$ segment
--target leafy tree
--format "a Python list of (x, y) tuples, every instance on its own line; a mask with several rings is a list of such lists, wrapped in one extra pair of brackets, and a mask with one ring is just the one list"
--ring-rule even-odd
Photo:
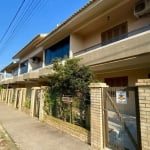
[(60, 59), (55, 59), (53, 62), (53, 66), (52, 68), (54, 72), (54, 74), (53, 76), (49, 78), (49, 82), (51, 89), (51, 91), (56, 93), (60, 96), (67, 95), (75, 96), (78, 94), (80, 94), (80, 96), (85, 97), (89, 96), (89, 87), (88, 87), (91, 81), (92, 83), (93, 79), (93, 75), (91, 71), (87, 66), (79, 64), (80, 59), (74, 58), (72, 59), (67, 59), (64, 61), (63, 61)]
[[(59, 59), (55, 59), (53, 62), (52, 69), (54, 73), (52, 76), (48, 77), (49, 87), (50, 87), (47, 91), (45, 97), (45, 101), (44, 108), (47, 113), (48, 114), (56, 117), (65, 121), (67, 121), (74, 124), (79, 125), (88, 129), (89, 129), (90, 124), (89, 111), (89, 100), (89, 87), (88, 87), (91, 82), (93, 82), (93, 74), (89, 68), (89, 67), (80, 64), (80, 59), (74, 58), (72, 59), (67, 59), (63, 60)], [(67, 102), (69, 103), (63, 102), (62, 96), (63, 97), (64, 96), (71, 97), (72, 101), (73, 102)]]

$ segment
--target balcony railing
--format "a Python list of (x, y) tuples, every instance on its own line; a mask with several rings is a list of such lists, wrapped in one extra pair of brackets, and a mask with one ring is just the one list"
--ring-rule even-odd
[(80, 55), (87, 52), (91, 51), (97, 48), (99, 48), (112, 43), (126, 38), (131, 37), (135, 35), (139, 34), (146, 31), (150, 30), (150, 25), (146, 26), (143, 27), (132, 31), (121, 35), (111, 39), (112, 40), (110, 40), (103, 42), (97, 44), (82, 50), (78, 52), (74, 53), (74, 56)]

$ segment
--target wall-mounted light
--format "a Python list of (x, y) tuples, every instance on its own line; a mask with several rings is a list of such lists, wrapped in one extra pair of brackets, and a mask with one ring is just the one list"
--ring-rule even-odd
[(107, 21), (111, 20), (110, 19), (110, 16), (107, 16)]

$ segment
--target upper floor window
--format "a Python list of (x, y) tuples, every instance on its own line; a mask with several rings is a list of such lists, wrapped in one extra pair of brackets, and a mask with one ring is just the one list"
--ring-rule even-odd
[(12, 76), (17, 76), (18, 74), (18, 68), (15, 68), (12, 73), (14, 75)]
[(28, 60), (27, 60), (23, 62), (22, 62), (20, 66), (20, 74), (27, 73), (28, 69)]
[(45, 64), (47, 65), (51, 64), (54, 59), (56, 58), (60, 58), (69, 57), (70, 40), (70, 38), (68, 37), (64, 39), (56, 44), (45, 50)]
[(126, 37), (126, 33), (128, 32), (127, 26), (127, 22), (125, 22), (123, 23), (118, 25), (108, 30), (101, 33), (101, 39), (103, 44), (106, 44), (117, 41)]

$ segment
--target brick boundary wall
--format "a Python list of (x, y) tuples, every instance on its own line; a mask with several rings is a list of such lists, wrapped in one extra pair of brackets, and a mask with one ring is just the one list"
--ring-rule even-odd
[(87, 130), (79, 126), (66, 122), (63, 121), (54, 117), (46, 115), (44, 115), (44, 119), (43, 121), (52, 126), (58, 129), (71, 135), (81, 140), (82, 141), (87, 142), (85, 143), (90, 143), (90, 131)]
[(142, 150), (150, 150), (150, 79), (139, 79), (137, 83), (136, 82), (136, 86), (138, 86), (139, 102), (139, 106), (140, 124), (141, 140), (141, 144)]
[[(42, 121), (43, 120), (52, 125), (63, 131), (68, 133), (86, 142), (91, 143), (91, 148), (94, 150), (101, 150), (105, 149), (104, 133), (103, 118), (102, 102), (103, 88), (108, 86), (104, 83), (91, 83), (89, 87), (90, 87), (91, 97), (91, 128), (90, 132), (83, 128), (77, 126), (71, 125), (58, 119), (51, 117), (49, 117), (45, 119), (43, 110), (44, 98), (44, 94), (42, 90), (41, 98), (40, 111), (40, 115), (39, 119)], [(140, 118), (139, 119), (140, 123), (140, 127), (141, 141), (141, 149), (144, 150), (150, 150), (150, 79), (139, 79), (136, 84), (138, 88), (139, 111)], [(1, 100), (1, 101), (6, 102), (12, 101), (12, 96), (9, 95), (7, 100), (6, 93), (7, 95), (7, 89), (3, 89), (1, 93), (0, 92)], [(25, 95), (24, 97), (26, 91), (22, 88), (23, 92), (20, 97), (23, 103), (24, 103)], [(15, 98), (14, 107), (16, 107), (16, 103), (17, 93), (18, 90), (21, 90), (21, 88), (17, 88), (15, 91)], [(30, 114), (32, 117), (31, 113), (33, 110), (31, 109), (32, 107), (30, 109)], [(43, 91), (44, 87), (37, 87), (42, 89)], [(33, 90), (37, 89), (34, 86)], [(20, 111), (21, 109), (21, 102), (20, 104)]]

